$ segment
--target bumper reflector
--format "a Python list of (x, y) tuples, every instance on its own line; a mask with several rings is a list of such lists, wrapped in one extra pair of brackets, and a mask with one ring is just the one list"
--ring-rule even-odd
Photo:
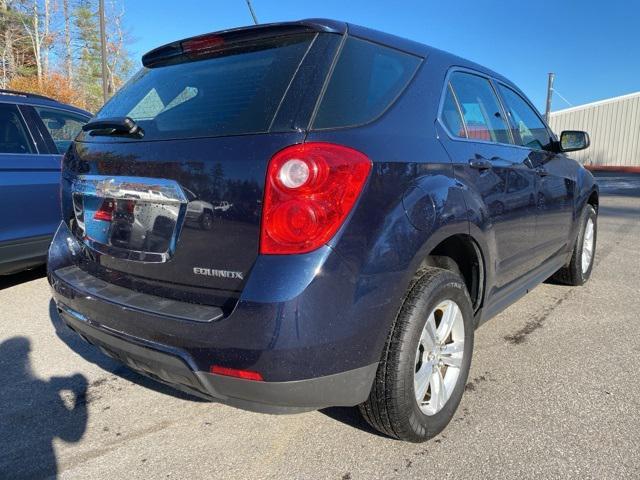
[(248, 380), (259, 381), (263, 381), (263, 377), (260, 373), (253, 371), (236, 369), (214, 365), (210, 369), (211, 373), (221, 375), (234, 377), (243, 379)]

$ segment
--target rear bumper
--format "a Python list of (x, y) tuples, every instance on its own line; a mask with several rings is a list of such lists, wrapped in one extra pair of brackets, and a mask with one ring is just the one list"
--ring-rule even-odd
[[(224, 318), (205, 320), (207, 312), (190, 312), (200, 320), (179, 318), (174, 305), (163, 307), (158, 296), (158, 307), (132, 290), (128, 299), (125, 292), (89, 281), (81, 275), (68, 275), (77, 260), (66, 226), (62, 225), (53, 241), (49, 256), (49, 279), (60, 316), (67, 325), (88, 341), (135, 370), (182, 390), (244, 409), (268, 413), (294, 413), (334, 406), (353, 406), (367, 399), (376, 372), (379, 353), (363, 348), (362, 339), (376, 339), (370, 327), (354, 317), (352, 321), (336, 310), (341, 303), (337, 293), (326, 292), (326, 287), (302, 284), (290, 299), (278, 288), (278, 301), (255, 298), (265, 294), (261, 284), (246, 287), (242, 297), (254, 290), (253, 300), (242, 298), (232, 313)], [(345, 289), (351, 278), (329, 249), (321, 259), (323, 268), (330, 270), (334, 289)], [(210, 373), (212, 364), (260, 372), (265, 381), (244, 380)], [(270, 276), (277, 276), (278, 272), (271, 271)], [(293, 274), (293, 281), (300, 282)]]
[(375, 373), (377, 364), (318, 378), (284, 382), (259, 382), (218, 375), (202, 371), (193, 371), (187, 363), (174, 352), (163, 350), (161, 345), (152, 345), (139, 339), (131, 338), (106, 331), (94, 324), (81, 314), (59, 302), (58, 310), (65, 323), (85, 340), (98, 347), (106, 354), (120, 361), (136, 371), (183, 391), (230, 405), (252, 411), (275, 414), (296, 413), (337, 405), (354, 405), (364, 400), (367, 396), (371, 387), (371, 379)]

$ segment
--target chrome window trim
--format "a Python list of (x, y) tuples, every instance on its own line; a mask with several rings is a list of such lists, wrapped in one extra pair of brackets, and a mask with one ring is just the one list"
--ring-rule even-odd
[(6, 153), (0, 152), (1, 157), (2, 156), (9, 156), (7, 155), (23, 157), (30, 155), (35, 156), (33, 155), (41, 156), (39, 155), (56, 156), (61, 156), (58, 154), (51, 154), (47, 152), (45, 153), (38, 153), (40, 152), (32, 153), (34, 152), (28, 153)]

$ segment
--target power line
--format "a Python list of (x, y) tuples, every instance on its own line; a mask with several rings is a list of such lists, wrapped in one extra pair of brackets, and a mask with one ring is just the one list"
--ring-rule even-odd
[(573, 107), (573, 104), (566, 99), (557, 89), (553, 88), (553, 92), (554, 92), (566, 103), (571, 107)]

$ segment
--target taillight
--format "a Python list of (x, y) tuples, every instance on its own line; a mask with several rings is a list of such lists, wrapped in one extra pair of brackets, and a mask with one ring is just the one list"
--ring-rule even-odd
[(115, 207), (114, 200), (104, 200), (99, 209), (95, 213), (93, 218), (96, 220), (111, 222), (113, 218), (113, 214)]
[(313, 251), (329, 241), (341, 226), (354, 205), (368, 177), (372, 164), (370, 159), (359, 151), (340, 145), (313, 142), (288, 147), (277, 153), (271, 160), (268, 167), (261, 230), (260, 253), (265, 254), (298, 254)]

